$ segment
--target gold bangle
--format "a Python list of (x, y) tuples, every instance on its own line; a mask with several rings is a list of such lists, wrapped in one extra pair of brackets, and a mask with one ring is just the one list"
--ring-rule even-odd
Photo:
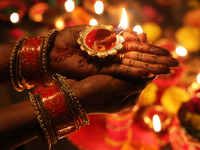
[[(19, 80), (20, 84), (21, 85), (25, 87), (26, 89), (26, 86), (23, 81), (23, 77), (22, 73), (21, 64), (22, 59), (21, 54), (22, 50), (21, 47), (18, 51), (18, 59), (17, 63), (18, 75)], [(24, 42), (25, 42), (25, 41), (24, 40)]]
[(22, 90), (26, 89), (25, 88), (22, 83), (19, 76), (19, 68), (20, 56), (20, 52), (21, 46), (25, 41), (25, 39), (19, 47), (17, 51), (16, 57), (15, 68), (15, 81), (18, 87)]
[(77, 112), (76, 114), (76, 109), (74, 107), (73, 103), (72, 103), (70, 98), (68, 94), (65, 92), (64, 88), (60, 82), (58, 80), (58, 78), (56, 83), (64, 97), (68, 105), (70, 110), (73, 115), (73, 119), (76, 129), (76, 130), (80, 130), (79, 129), (81, 123), (79, 119)]
[(41, 44), (39, 55), (39, 65), (42, 78), (44, 83), (48, 86), (49, 86), (55, 83), (55, 79), (51, 73), (50, 65), (49, 61), (50, 45), (53, 38), (60, 32), (55, 29), (52, 29), (47, 35), (44, 39)]
[(26, 37), (22, 37), (24, 38), (19, 39), (16, 43), (14, 47), (11, 55), (10, 64), (10, 76), (11, 82), (13, 85), (13, 86), (15, 89), (16, 90), (20, 92), (24, 90), (25, 88), (25, 87), (21, 85), (19, 80), (18, 73), (18, 65), (19, 57), (18, 59), (19, 55), (19, 49), (20, 49), (22, 44), (29, 38)]
[(52, 124), (50, 115), (49, 114), (47, 109), (46, 108), (46, 107), (43, 102), (42, 99), (41, 95), (38, 93), (34, 95), (35, 98), (38, 103), (38, 105), (41, 111), (41, 113), (43, 117), (47, 127), (48, 133), (50, 137), (50, 141), (52, 145), (56, 144), (57, 142), (57, 136), (54, 128)]
[(89, 119), (85, 110), (78, 99), (77, 98), (74, 92), (70, 87), (69, 85), (64, 78), (64, 77), (58, 74), (56, 74), (56, 75), (58, 82), (61, 82), (59, 83), (63, 86), (62, 87), (65, 92), (69, 97), (72, 103), (72, 104), (76, 111), (78, 115), (81, 120), (81, 124), (79, 125), (84, 126), (85, 124), (89, 125)]
[(41, 128), (43, 135), (43, 139), (44, 137), (45, 143), (46, 145), (48, 150), (52, 149), (51, 148), (51, 144), (50, 137), (47, 126), (46, 125), (42, 114), (40, 108), (39, 110), (39, 106), (36, 100), (35, 99), (34, 95), (33, 94), (29, 92), (29, 99), (34, 109), (36, 116)]

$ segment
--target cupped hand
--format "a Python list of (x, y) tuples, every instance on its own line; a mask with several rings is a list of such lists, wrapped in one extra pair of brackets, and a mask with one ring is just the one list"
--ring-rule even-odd
[(118, 79), (108, 75), (93, 75), (95, 76), (91, 76), (79, 81), (72, 79), (66, 79), (66, 80), (76, 94), (77, 98), (78, 98), (88, 114), (99, 113), (113, 113), (121, 111), (134, 106), (137, 102), (140, 94), (141, 92), (154, 78), (136, 78), (127, 80), (125, 79)]
[[(86, 55), (86, 53), (81, 51), (77, 42), (79, 36), (79, 32), (85, 29), (86, 25), (82, 25), (80, 26), (68, 27), (63, 30), (56, 36), (54, 44), (52, 49), (50, 53), (50, 62), (51, 68), (53, 73), (58, 73), (62, 75), (66, 76), (70, 78), (77, 78), (81, 79), (93, 75), (100, 74), (104, 74), (121, 77), (141, 78), (155, 76), (153, 75), (168, 74), (170, 71), (170, 67), (177, 67), (179, 63), (176, 59), (172, 58), (169, 52), (162, 48), (153, 46), (153, 45), (146, 43), (146, 37), (145, 33), (137, 35), (134, 31), (125, 31), (123, 35), (125, 40), (123, 49), (122, 49), (120, 54), (102, 59), (92, 59)], [(124, 53), (122, 58), (120, 57), (121, 53)]]

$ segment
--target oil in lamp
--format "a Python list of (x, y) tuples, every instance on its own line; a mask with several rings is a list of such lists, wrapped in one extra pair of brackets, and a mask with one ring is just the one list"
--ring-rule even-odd
[(124, 40), (123, 35), (122, 35), (127, 26), (127, 18), (125, 9), (123, 9), (123, 12), (121, 21), (118, 27), (115, 29), (113, 26), (109, 25), (98, 24), (94, 26), (87, 26), (84, 31), (83, 29), (79, 34), (79, 36), (80, 36), (77, 41), (80, 45), (81, 50), (85, 51), (91, 56), (97, 56), (100, 58), (104, 58), (108, 56), (109, 55), (114, 55), (116, 54), (122, 49)]

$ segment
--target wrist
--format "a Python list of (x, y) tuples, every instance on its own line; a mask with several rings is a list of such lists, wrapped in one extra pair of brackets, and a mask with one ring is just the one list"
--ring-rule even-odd
[(29, 94), (29, 98), (32, 104), (36, 114), (39, 124), (40, 124), (43, 137), (48, 148), (49, 150), (51, 147), (51, 145), (55, 144), (58, 140), (78, 130), (80, 126), (84, 126), (85, 124), (89, 124), (89, 121), (85, 112), (85, 111), (77, 98), (75, 94), (63, 77), (57, 74), (56, 79), (56, 84), (54, 84), (50, 86), (39, 91), (38, 92), (38, 93), (34, 95), (30, 93)]
[(16, 42), (15, 46), (12, 53), (10, 61), (10, 77), (14, 87), (17, 91), (21, 91), (25, 89), (25, 88), (29, 89), (33, 87), (34, 85), (39, 84), (45, 84), (48, 86), (56, 82), (51, 72), (51, 68), (49, 60), (50, 51), (52, 47), (53, 44), (54, 46), (54, 39), (58, 32), (57, 30), (53, 29), (48, 33), (46, 37), (21, 38), (18, 42)]
[(0, 84), (4, 84), (12, 82), (10, 80), (10, 60), (13, 48), (14, 48), (15, 44), (14, 43), (12, 44), (0, 44), (0, 75), (1, 81), (0, 79)]

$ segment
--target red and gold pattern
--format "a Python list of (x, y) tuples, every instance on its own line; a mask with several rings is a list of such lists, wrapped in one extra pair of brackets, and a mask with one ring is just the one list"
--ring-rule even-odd
[(44, 39), (41, 44), (40, 52), (39, 53), (39, 67), (43, 82), (45, 83), (45, 85), (49, 86), (55, 83), (55, 79), (51, 72), (50, 62), (49, 61), (50, 47), (52, 39), (56, 37), (55, 36), (60, 32), (55, 29), (53, 29), (49, 31), (47, 35)]
[(110, 25), (98, 25), (100, 24), (93, 26), (87, 26), (84, 31), (83, 29), (79, 34), (80, 37), (77, 40), (78, 44), (80, 45), (80, 49), (87, 52), (89, 56), (97, 56), (100, 58), (104, 58), (108, 56), (109, 55), (114, 55), (118, 53), (123, 47), (123, 44), (124, 40), (123, 36), (114, 32), (116, 30)]
[(176, 150), (200, 150), (200, 145), (199, 140), (198, 140), (190, 135), (180, 124), (179, 120), (177, 116), (176, 115), (173, 121), (172, 127), (170, 131), (169, 138), (170, 136), (170, 141), (173, 149)]
[(50, 114), (52, 122), (53, 125), (58, 139), (60, 139), (69, 134), (77, 130), (76, 129), (73, 119), (73, 116), (63, 95), (60, 90), (56, 84), (52, 85), (39, 91), (40, 96), (41, 94), (42, 100), (42, 101), (45, 105), (49, 114)]
[(126, 141), (131, 139), (132, 135), (131, 127), (133, 120), (132, 121), (133, 115), (133, 110), (131, 109), (129, 110), (124, 111), (117, 113), (111, 114), (107, 114), (105, 115), (106, 125), (105, 141), (110, 145), (116, 147), (120, 147), (126, 143)]
[(30, 92), (29, 91), (29, 96), (28, 96), (31, 103), (34, 109), (35, 113), (37, 117), (37, 119), (40, 125), (43, 136), (47, 149), (50, 150), (51, 148), (52, 143), (51, 141), (51, 137), (48, 127), (47, 123), (43, 116), (44, 111), (43, 113), (42, 111), (39, 104), (38, 99), (36, 99), (35, 95), (34, 95)]
[(29, 85), (43, 84), (42, 78), (40, 73), (39, 64), (39, 55), (40, 45), (43, 40), (46, 37), (31, 37), (33, 38), (29, 38), (24, 44), (22, 48), (22, 72), (25, 79), (27, 83), (31, 84)]

